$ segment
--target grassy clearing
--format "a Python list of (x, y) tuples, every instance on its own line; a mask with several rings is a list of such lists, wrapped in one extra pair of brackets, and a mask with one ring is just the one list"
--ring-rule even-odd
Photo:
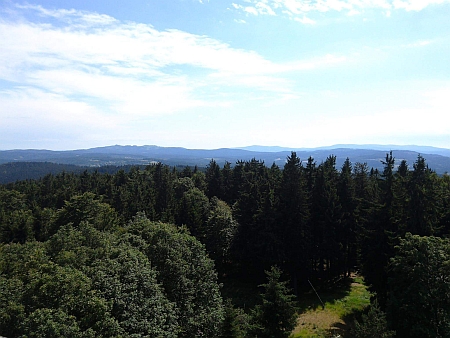
[(327, 290), (318, 290), (320, 296), (326, 305), (324, 310), (316, 296), (313, 292), (306, 294), (300, 302), (301, 314), (298, 319), (298, 324), (291, 337), (294, 338), (317, 338), (339, 336), (344, 337), (348, 337), (348, 332), (353, 322), (354, 316), (364, 310), (370, 303), (370, 294), (363, 282), (362, 279), (356, 276), (341, 281), (331, 289)]

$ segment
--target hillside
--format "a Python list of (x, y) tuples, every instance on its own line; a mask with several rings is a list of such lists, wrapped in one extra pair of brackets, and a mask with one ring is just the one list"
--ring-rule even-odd
[[(238, 161), (247, 161), (254, 158), (263, 162), (269, 166), (274, 163), (281, 167), (285, 164), (286, 158), (295, 150), (305, 164), (310, 155), (319, 164), (331, 155), (336, 156), (336, 165), (339, 169), (348, 157), (352, 163), (367, 163), (369, 168), (381, 169), (387, 152), (392, 150), (398, 166), (403, 159), (411, 166), (420, 154), (425, 158), (430, 168), (440, 175), (450, 171), (450, 150), (441, 148), (412, 146), (350, 145), (338, 145), (334, 147), (329, 147), (305, 149), (253, 146), (239, 149), (225, 148), (211, 150), (203, 149), (189, 149), (178, 147), (140, 146), (124, 146), (117, 145), (112, 146), (66, 151), (36, 150), (32, 149), (24, 150), (6, 150), (0, 151), (0, 183), (6, 183), (22, 179), (32, 179), (41, 177), (48, 173), (57, 173), (62, 171), (75, 172), (107, 166), (113, 167), (139, 165), (143, 166), (159, 162), (171, 166), (191, 166), (206, 167), (213, 158), (220, 166), (229, 161), (232, 166)], [(18, 166), (23, 162), (33, 162), (33, 164)]]

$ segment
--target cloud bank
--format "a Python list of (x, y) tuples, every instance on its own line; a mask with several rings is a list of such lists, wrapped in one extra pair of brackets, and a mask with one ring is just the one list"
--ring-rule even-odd
[[(344, 61), (342, 57), (327, 55), (317, 59), (281, 64), (271, 62), (254, 52), (237, 49), (214, 39), (177, 30), (158, 31), (154, 26), (132, 22), (121, 22), (107, 15), (66, 9), (53, 10), (31, 5), (16, 5), (14, 19), (4, 19), (0, 21), (0, 79), (17, 85), (14, 90), (26, 95), (25, 87), (46, 94), (86, 103), (100, 101), (112, 111), (133, 114), (162, 114), (174, 112), (182, 108), (201, 106), (210, 103), (196, 96), (195, 92), (215, 85), (233, 87), (237, 86), (254, 87), (261, 90), (276, 90), (284, 92), (288, 89), (281, 74), (330, 65)], [(2, 92), (2, 96), (14, 97), (10, 92)]]

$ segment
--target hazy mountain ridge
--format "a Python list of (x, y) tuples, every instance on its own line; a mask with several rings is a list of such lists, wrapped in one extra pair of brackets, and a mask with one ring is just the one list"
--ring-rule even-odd
[(445, 156), (450, 157), (450, 149), (428, 146), (406, 145), (388, 145), (366, 144), (337, 144), (335, 145), (312, 148), (295, 148), (275, 146), (262, 146), (256, 145), (244, 147), (239, 147), (234, 149), (239, 149), (251, 151), (266, 152), (294, 151), (313, 151), (318, 150), (347, 149), (357, 149), (389, 151), (394, 151), (399, 150), (416, 152), (422, 154), (433, 154)]
[[(411, 168), (420, 153), (425, 158), (428, 165), (440, 175), (450, 171), (450, 149), (416, 146), (377, 145), (340, 145), (316, 148), (291, 148), (259, 146), (253, 146), (241, 148), (201, 149), (188, 149), (180, 147), (161, 147), (153, 145), (139, 146), (127, 146), (115, 145), (97, 148), (62, 151), (24, 149), (0, 151), (0, 176), (11, 175), (11, 170), (15, 167), (5, 164), (23, 162), (43, 162), (50, 163), (91, 167), (139, 165), (146, 165), (159, 162), (172, 166), (193, 166), (206, 167), (212, 158), (221, 166), (227, 161), (233, 165), (238, 161), (246, 161), (254, 158), (265, 162), (268, 167), (274, 163), (282, 167), (291, 151), (295, 151), (302, 161), (306, 161), (311, 155), (318, 164), (331, 155), (336, 156), (336, 165), (339, 169), (347, 157), (354, 163), (358, 162), (367, 163), (369, 167), (381, 169), (383, 165), (381, 161), (385, 159), (386, 153), (392, 150), (398, 166), (403, 158)], [(26, 176), (26, 172), (21, 176), (14, 175), (14, 177), (35, 178)], [(33, 167), (40, 172), (38, 165), (34, 163)], [(0, 182), (6, 182), (1, 178)]]

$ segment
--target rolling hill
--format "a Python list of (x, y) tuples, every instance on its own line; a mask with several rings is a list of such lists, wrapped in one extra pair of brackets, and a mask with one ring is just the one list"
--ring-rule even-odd
[[(139, 146), (127, 146), (116, 145), (87, 149), (64, 151), (36, 150), (32, 149), (22, 150), (6, 150), (0, 151), (0, 183), (11, 182), (11, 176), (14, 180), (21, 179), (35, 178), (43, 173), (56, 173), (62, 171), (78, 171), (80, 166), (92, 169), (107, 166), (147, 165), (159, 162), (172, 166), (191, 166), (206, 167), (212, 158), (221, 166), (227, 161), (233, 164), (239, 161), (255, 159), (263, 161), (268, 166), (275, 164), (283, 166), (287, 157), (293, 150), (305, 162), (311, 155), (318, 164), (331, 155), (336, 156), (336, 164), (338, 169), (347, 157), (354, 163), (358, 162), (367, 163), (369, 167), (382, 169), (382, 161), (391, 149), (398, 165), (401, 160), (406, 160), (411, 168), (419, 154), (423, 156), (430, 168), (440, 175), (450, 171), (450, 150), (442, 148), (414, 146), (378, 145), (340, 145), (317, 148), (293, 148), (254, 146), (239, 148), (224, 148), (211, 150), (203, 149), (188, 149), (180, 147), (161, 147), (153, 145)], [(33, 162), (26, 170), (22, 165), (19, 169), (16, 163)], [(11, 175), (11, 171), (15, 171), (15, 175)], [(33, 171), (39, 173), (31, 175)], [(48, 163), (57, 164), (52, 166)]]

